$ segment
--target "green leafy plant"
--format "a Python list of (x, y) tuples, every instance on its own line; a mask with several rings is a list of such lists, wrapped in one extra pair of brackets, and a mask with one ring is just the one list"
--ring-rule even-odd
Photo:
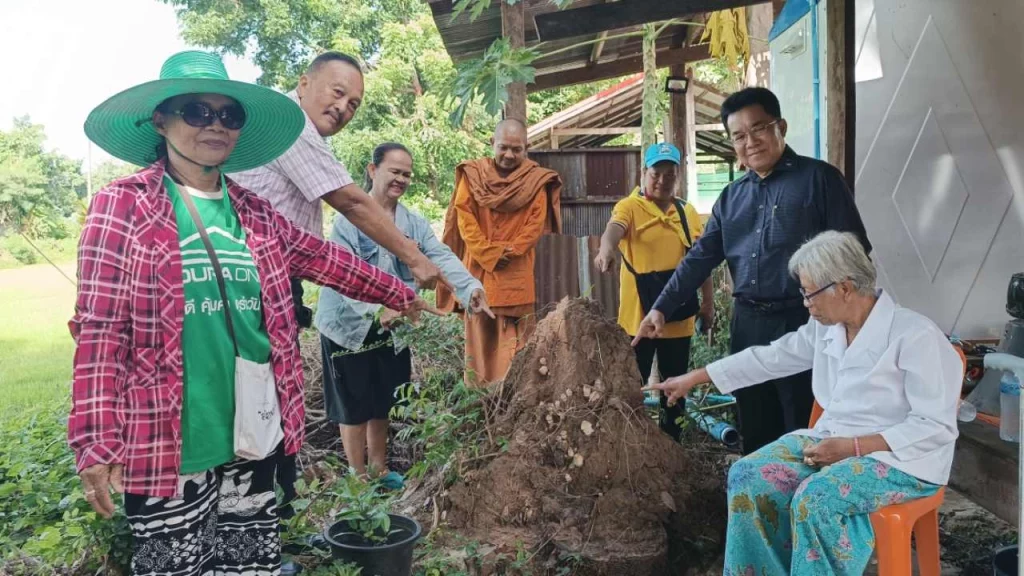
[(343, 475), (335, 485), (335, 494), (344, 504), (344, 508), (335, 515), (335, 521), (345, 521), (351, 529), (368, 543), (384, 544), (391, 533), (391, 519), (389, 513), (391, 499), (381, 488), (378, 481), (367, 481), (359, 477), (352, 468), (347, 474)]
[(732, 315), (732, 298), (731, 291), (726, 288), (727, 278), (727, 267), (724, 263), (711, 274), (715, 288), (714, 293), (714, 301), (715, 315), (710, 339), (703, 335), (697, 335), (692, 341), (690, 364), (691, 369), (701, 368), (730, 354), (730, 327)]
[(332, 563), (319, 566), (308, 572), (304, 572), (310, 576), (362, 576), (362, 568), (351, 563), (337, 561)]
[(533, 83), (535, 76), (535, 69), (532, 64), (541, 54), (532, 48), (513, 48), (508, 38), (498, 38), (488, 48), (481, 59), (472, 61), (461, 68), (455, 82), (453, 93), (459, 102), (450, 117), (452, 124), (461, 127), (468, 107), (480, 97), (487, 114), (497, 115), (508, 98), (508, 85), (516, 82)]
[(446, 470), (445, 482), (453, 482), (460, 472), (460, 462), (481, 457), (480, 448), (486, 444), (486, 407), (483, 403), (488, 391), (467, 387), (463, 380), (463, 355), (464, 344), (463, 325), (457, 316), (437, 317), (426, 315), (418, 326), (407, 324), (397, 328), (397, 332), (406, 342), (415, 342), (414, 355), (419, 381), (399, 388), (399, 402), (392, 408), (391, 419), (404, 425), (397, 435), (396, 440), (410, 447), (414, 453), (413, 466), (405, 473), (408, 478), (421, 478), (431, 470)]
[(120, 506), (115, 517), (109, 521), (97, 515), (87, 503), (75, 470), (74, 456), (66, 444), (67, 398), (19, 412), (11, 413), (0, 423), (0, 511), (0, 574), (77, 574), (92, 573), (118, 574), (124, 570), (130, 557), (130, 531)]
[(533, 63), (538, 60), (574, 50), (599, 42), (634, 37), (642, 37), (645, 45), (645, 65), (647, 81), (651, 86), (645, 92), (651, 94), (645, 97), (645, 114), (649, 115), (654, 109), (657, 97), (655, 93), (661, 94), (663, 90), (653, 90), (656, 79), (654, 52), (657, 37), (672, 25), (703, 26), (698, 24), (676, 20), (671, 20), (658, 24), (649, 24), (638, 30), (593, 39), (541, 53), (536, 47), (512, 48), (509, 40), (504, 37), (496, 38), (480, 59), (472, 60), (460, 67), (451, 92), (458, 103), (450, 118), (454, 126), (461, 126), (467, 108), (478, 99), (482, 100), (487, 113), (497, 115), (508, 99), (508, 85), (515, 82), (533, 83), (536, 73)]

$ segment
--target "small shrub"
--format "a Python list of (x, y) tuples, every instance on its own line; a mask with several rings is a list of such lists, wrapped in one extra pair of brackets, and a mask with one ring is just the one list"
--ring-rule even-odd
[(67, 399), (13, 414), (0, 423), (0, 515), (0, 573), (33, 574), (93, 574), (100, 570), (107, 574), (120, 574), (130, 559), (130, 531), (120, 506), (116, 517), (109, 521), (96, 514), (87, 503), (75, 469), (74, 457), (66, 442)]
[(30, 246), (19, 235), (13, 235), (4, 239), (4, 249), (11, 254), (16, 261), (23, 265), (31, 265), (37, 263), (39, 259), (37, 252)]
[(708, 338), (699, 334), (693, 338), (691, 350), (690, 365), (691, 369), (698, 369), (729, 355), (730, 339), (730, 329), (732, 313), (732, 296), (730, 291), (724, 288), (726, 283), (726, 266), (722, 265), (712, 273), (712, 278), (715, 286), (714, 297), (715, 316), (712, 329), (712, 338), (713, 342), (709, 343)]
[(368, 482), (361, 479), (352, 468), (334, 484), (334, 496), (344, 503), (344, 507), (334, 516), (334, 521), (345, 521), (351, 529), (357, 533), (367, 542), (376, 545), (384, 544), (391, 532), (389, 510), (391, 498), (380, 487), (379, 482)]

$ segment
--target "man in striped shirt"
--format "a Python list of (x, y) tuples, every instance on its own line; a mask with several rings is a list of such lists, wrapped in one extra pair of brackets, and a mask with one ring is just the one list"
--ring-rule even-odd
[[(421, 287), (429, 288), (438, 283), (448, 285), (438, 267), (422, 254), (416, 242), (405, 237), (394, 224), (389, 215), (355, 183), (344, 165), (336, 159), (325, 139), (339, 132), (351, 121), (362, 102), (364, 85), (361, 66), (355, 58), (338, 52), (326, 52), (315, 58), (300, 79), (297, 90), (289, 94), (307, 114), (305, 128), (293, 146), (274, 161), (255, 169), (228, 175), (245, 188), (270, 201), (274, 208), (303, 229), (318, 236), (323, 237), (322, 200), (346, 217), (353, 225), (404, 262)], [(283, 457), (278, 466), (278, 481), (283, 488), (286, 503), (294, 498), (295, 457)], [(298, 324), (307, 328), (311, 326), (313, 312), (302, 303), (303, 291), (301, 281), (296, 278), (291, 281)], [(293, 514), (289, 505), (279, 510), (282, 518)]]

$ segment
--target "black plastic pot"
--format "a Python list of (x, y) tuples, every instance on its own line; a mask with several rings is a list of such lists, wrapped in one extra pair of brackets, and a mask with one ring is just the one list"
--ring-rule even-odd
[(413, 553), (416, 542), (421, 537), (421, 527), (414, 519), (390, 513), (391, 523), (391, 533), (383, 544), (368, 542), (359, 534), (353, 531), (346, 521), (340, 521), (329, 526), (324, 535), (331, 549), (332, 557), (337, 560), (353, 563), (362, 568), (362, 576), (411, 576)]
[(1024, 319), (1024, 273), (1017, 273), (1012, 275), (1008, 288), (1007, 295), (1006, 310), (1013, 318)]
[(1002, 548), (996, 551), (993, 557), (993, 572), (994, 576), (1018, 576), (1018, 546), (1015, 545)]

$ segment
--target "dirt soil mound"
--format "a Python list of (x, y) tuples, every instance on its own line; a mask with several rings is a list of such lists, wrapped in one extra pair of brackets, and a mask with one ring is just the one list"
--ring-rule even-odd
[(536, 551), (532, 561), (534, 574), (554, 573), (555, 563), (566, 558), (576, 558), (576, 574), (653, 575), (682, 574), (705, 567), (719, 557), (724, 542), (726, 505), (722, 461), (701, 448), (681, 446), (662, 433), (643, 407), (639, 373), (627, 334), (601, 314), (599, 306), (589, 299), (564, 300), (539, 324), (527, 347), (514, 358), (508, 377), (494, 391), (498, 416), (492, 420), (492, 438), (508, 441), (503, 452), (468, 472), (450, 489), (448, 522), (460, 535), (485, 542), (500, 552), (525, 549)]

